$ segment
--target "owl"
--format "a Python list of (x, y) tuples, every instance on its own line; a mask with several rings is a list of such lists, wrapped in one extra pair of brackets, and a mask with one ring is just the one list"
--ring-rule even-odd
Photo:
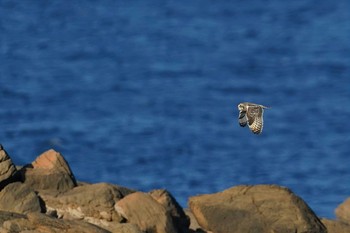
[(239, 114), (239, 118), (238, 120), (241, 127), (245, 127), (248, 122), (248, 125), (251, 131), (255, 134), (259, 134), (262, 132), (263, 126), (263, 115), (264, 109), (265, 109), (269, 108), (262, 105), (247, 102), (243, 102), (238, 105)]

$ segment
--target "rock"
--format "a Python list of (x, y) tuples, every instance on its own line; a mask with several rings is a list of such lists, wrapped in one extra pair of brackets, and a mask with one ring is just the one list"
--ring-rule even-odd
[(15, 182), (7, 185), (0, 193), (0, 210), (26, 214), (32, 212), (41, 212), (41, 208), (40, 201), (38, 197), (32, 188), (25, 184), (19, 182)]
[(135, 191), (115, 185), (104, 183), (99, 183), (97, 184), (87, 184), (73, 188), (73, 189), (57, 196), (53, 196), (45, 194), (40, 194), (45, 204), (47, 212), (60, 218), (67, 219), (80, 219), (102, 227), (111, 231), (114, 231), (115, 227), (120, 228), (119, 223), (124, 219), (115, 211), (114, 207), (115, 203), (127, 195)]
[(178, 232), (175, 227), (172, 220), (171, 216), (167, 212), (166, 208), (153, 199), (150, 194), (140, 192), (136, 192), (127, 196), (116, 203), (115, 207), (116, 211), (124, 217), (129, 223), (133, 223), (139, 226), (142, 231), (149, 233), (173, 233)]
[(342, 221), (346, 222), (350, 224), (350, 198), (348, 198), (336, 208), (335, 213), (338, 219)]
[(195, 217), (192, 212), (188, 209), (185, 209), (185, 212), (187, 216), (188, 216), (190, 220), (190, 224), (189, 229), (193, 232), (205, 232), (200, 226), (197, 221)]
[(35, 230), (35, 226), (29, 222), (26, 218), (22, 218), (24, 219), (9, 220), (4, 222), (1, 229), (1, 232), (21, 232), (24, 230), (29, 231), (33, 231)]
[(77, 186), (77, 184), (73, 174), (69, 166), (61, 154), (51, 149), (45, 152), (38, 157), (31, 165), (23, 167), (21, 170), (24, 182), (34, 188), (34, 190), (39, 191), (45, 190), (46, 191), (54, 191), (60, 193), (65, 192)]
[[(2, 227), (0, 228), (0, 232), (21, 232), (54, 233), (59, 233), (63, 232), (72, 233), (80, 232), (89, 233), (107, 233), (110, 231), (107, 231), (91, 224), (85, 222), (79, 221), (65, 220), (52, 218), (44, 214), (36, 213), (31, 213), (27, 215), (20, 218), (11, 218), (2, 222)], [(0, 211), (0, 220), (2, 213)]]
[(288, 232), (319, 233), (327, 232), (325, 227), (313, 212), (302, 199), (292, 193), (289, 189), (272, 185), (264, 185), (248, 186), (242, 185), (225, 190), (225, 191), (214, 194), (201, 195), (189, 198), (189, 207), (196, 218), (200, 226), (207, 231), (212, 231), (216, 233), (255, 232), (263, 233), (280, 232), (288, 233)]
[(143, 233), (136, 224), (128, 223), (124, 223), (122, 224), (118, 224), (114, 229), (112, 232), (121, 233)]
[(3, 188), (9, 183), (16, 172), (16, 168), (14, 164), (12, 162), (6, 151), (4, 150), (2, 145), (0, 143), (0, 190)]
[(350, 225), (346, 223), (338, 221), (326, 219), (321, 219), (322, 223), (326, 226), (328, 233), (349, 233), (350, 231)]
[(190, 221), (188, 216), (187, 216), (182, 208), (171, 194), (166, 190), (162, 189), (157, 189), (159, 190), (154, 190), (150, 192), (151, 196), (166, 209), (167, 213), (171, 216), (175, 227), (178, 232), (187, 232), (189, 228), (190, 224)]
[(20, 214), (6, 211), (1, 211), (0, 209), (0, 226), (2, 226), (5, 221), (10, 220), (25, 218), (25, 215), (24, 214)]

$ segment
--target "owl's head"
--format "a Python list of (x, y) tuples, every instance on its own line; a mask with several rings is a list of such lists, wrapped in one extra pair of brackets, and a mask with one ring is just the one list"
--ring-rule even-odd
[(238, 110), (241, 111), (245, 111), (245, 105), (241, 103), (238, 105)]

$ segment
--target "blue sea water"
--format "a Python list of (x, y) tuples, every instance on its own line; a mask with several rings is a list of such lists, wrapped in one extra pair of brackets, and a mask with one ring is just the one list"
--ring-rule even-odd
[[(350, 195), (350, 42), (350, 2), (346, 0), (334, 1), (288, 1), (266, 0), (213, 2), (208, 0), (180, 1), (116, 1), (112, 0), (100, 1), (27, 1), (1, 0), (0, 8), (0, 141), (17, 165), (30, 163), (43, 151), (53, 148), (64, 155), (78, 180), (90, 182), (108, 182), (143, 191), (161, 188), (169, 190), (184, 208), (187, 204), (188, 197), (199, 194), (217, 192), (239, 184), (276, 184), (288, 187), (307, 202), (319, 216), (334, 218), (334, 209)], [(254, 136), (248, 129), (239, 127), (237, 104), (244, 101), (255, 102), (272, 107), (265, 112), (265, 124), (263, 134)]]

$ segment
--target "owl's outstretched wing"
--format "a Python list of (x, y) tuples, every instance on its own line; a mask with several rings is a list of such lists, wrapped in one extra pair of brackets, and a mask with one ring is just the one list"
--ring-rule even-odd
[(248, 124), (251, 131), (255, 134), (259, 134), (262, 132), (263, 126), (263, 108), (260, 106), (249, 106), (247, 111), (246, 115), (248, 119)]
[(245, 127), (247, 125), (248, 119), (245, 111), (240, 111), (239, 114), (239, 118), (238, 120), (241, 127)]

